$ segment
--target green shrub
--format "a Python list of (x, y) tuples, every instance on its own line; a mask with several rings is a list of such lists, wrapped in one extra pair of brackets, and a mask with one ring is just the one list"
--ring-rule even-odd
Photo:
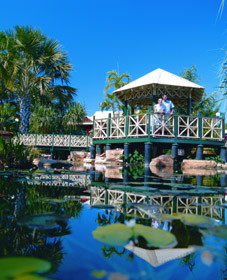
[(3, 137), (0, 137), (0, 166), (4, 167), (6, 165), (10, 168), (28, 168), (32, 166), (31, 162), (33, 158), (28, 159), (29, 157), (29, 150), (25, 148), (26, 147), (22, 144), (17, 142), (15, 144), (11, 139), (9, 140), (4, 140)]

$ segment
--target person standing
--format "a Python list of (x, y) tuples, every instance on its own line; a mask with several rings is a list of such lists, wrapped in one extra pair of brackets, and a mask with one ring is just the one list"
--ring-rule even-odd
[(153, 121), (154, 133), (157, 134), (161, 134), (161, 130), (159, 129), (161, 126), (161, 122), (163, 119), (163, 115), (165, 112), (165, 107), (163, 103), (162, 104), (162, 100), (161, 98), (158, 99), (158, 103), (154, 105), (154, 114), (155, 112)]
[(168, 98), (167, 94), (163, 94), (162, 99), (162, 103), (165, 107), (165, 114), (169, 114), (171, 116), (173, 115), (174, 109), (174, 105), (171, 100), (168, 100)]
[(172, 101), (170, 100), (168, 100), (168, 98), (167, 94), (163, 94), (162, 99), (162, 103), (165, 107), (165, 113), (164, 118), (166, 130), (165, 128), (165, 134), (168, 135), (172, 133), (174, 132), (172, 131), (170, 131), (170, 117), (173, 116), (174, 109), (174, 105)]

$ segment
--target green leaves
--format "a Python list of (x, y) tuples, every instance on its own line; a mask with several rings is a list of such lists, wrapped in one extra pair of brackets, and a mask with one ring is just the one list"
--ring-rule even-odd
[(157, 214), (152, 216), (163, 221), (177, 220), (181, 220), (184, 223), (188, 225), (198, 226), (203, 227), (211, 227), (216, 225), (216, 223), (214, 219), (204, 216), (189, 214), (176, 214), (172, 215), (168, 214)]
[(166, 231), (159, 229), (143, 226), (145, 225), (136, 225), (133, 227), (129, 227), (123, 224), (112, 224), (104, 227), (99, 227), (92, 233), (93, 237), (101, 242), (105, 243), (109, 245), (118, 246), (124, 246), (132, 239), (140, 237), (144, 238), (149, 245), (153, 247), (164, 248), (173, 247), (177, 244), (176, 239), (174, 235)]
[(36, 258), (22, 257), (13, 257), (9, 258), (1, 258), (0, 261), (0, 267), (1, 279), (4, 280), (10, 279), (19, 280), (27, 280), (27, 279), (31, 280), (46, 279), (46, 278), (33, 274), (36, 273), (43, 273), (49, 271), (51, 267), (51, 264), (47, 261)]

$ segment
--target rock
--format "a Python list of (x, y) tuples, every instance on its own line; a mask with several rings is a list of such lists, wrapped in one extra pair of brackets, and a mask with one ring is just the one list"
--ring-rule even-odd
[(215, 161), (203, 160), (190, 160), (184, 159), (181, 166), (182, 170), (188, 168), (203, 168), (208, 169), (217, 168), (217, 163)]
[(116, 161), (122, 162), (121, 158), (120, 160), (121, 155), (123, 155), (124, 150), (122, 149), (114, 149), (110, 150), (106, 150), (106, 160), (107, 162)]
[(166, 167), (173, 167), (174, 165), (174, 160), (173, 156), (169, 155), (162, 155), (153, 159), (152, 160), (150, 163), (150, 167), (154, 166), (163, 168)]
[(40, 158), (36, 158), (33, 160), (33, 164), (39, 166), (39, 167), (48, 168), (57, 168), (59, 169), (63, 167), (68, 168), (72, 166), (72, 164), (65, 161), (57, 160), (46, 159)]
[(202, 169), (196, 168), (198, 169), (194, 168), (185, 168), (187, 169), (182, 169), (182, 173), (185, 175), (196, 176), (212, 176), (216, 174), (217, 172), (217, 170)]
[(86, 158), (88, 153), (84, 151), (71, 151), (69, 157), (68, 155), (68, 160), (73, 161), (81, 161), (85, 158)]
[(152, 173), (162, 178), (168, 178), (172, 176), (174, 172), (173, 166), (167, 166), (163, 168), (158, 167), (151, 165), (150, 164), (150, 169)]
[(122, 168), (120, 167), (121, 168), (117, 167), (107, 167), (105, 173), (105, 177), (113, 179), (123, 179), (122, 172)]

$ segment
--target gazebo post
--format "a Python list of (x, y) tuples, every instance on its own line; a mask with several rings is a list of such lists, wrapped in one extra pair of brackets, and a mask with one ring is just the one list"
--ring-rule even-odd
[(152, 112), (154, 110), (154, 106), (157, 102), (156, 87), (156, 85), (153, 85), (152, 98)]
[(189, 91), (188, 104), (187, 113), (190, 117), (191, 113), (191, 103), (192, 105), (191, 93), (192, 89), (189, 89)]
[(128, 113), (128, 104), (127, 99), (124, 104), (125, 108), (124, 106), (124, 115), (125, 117)]

